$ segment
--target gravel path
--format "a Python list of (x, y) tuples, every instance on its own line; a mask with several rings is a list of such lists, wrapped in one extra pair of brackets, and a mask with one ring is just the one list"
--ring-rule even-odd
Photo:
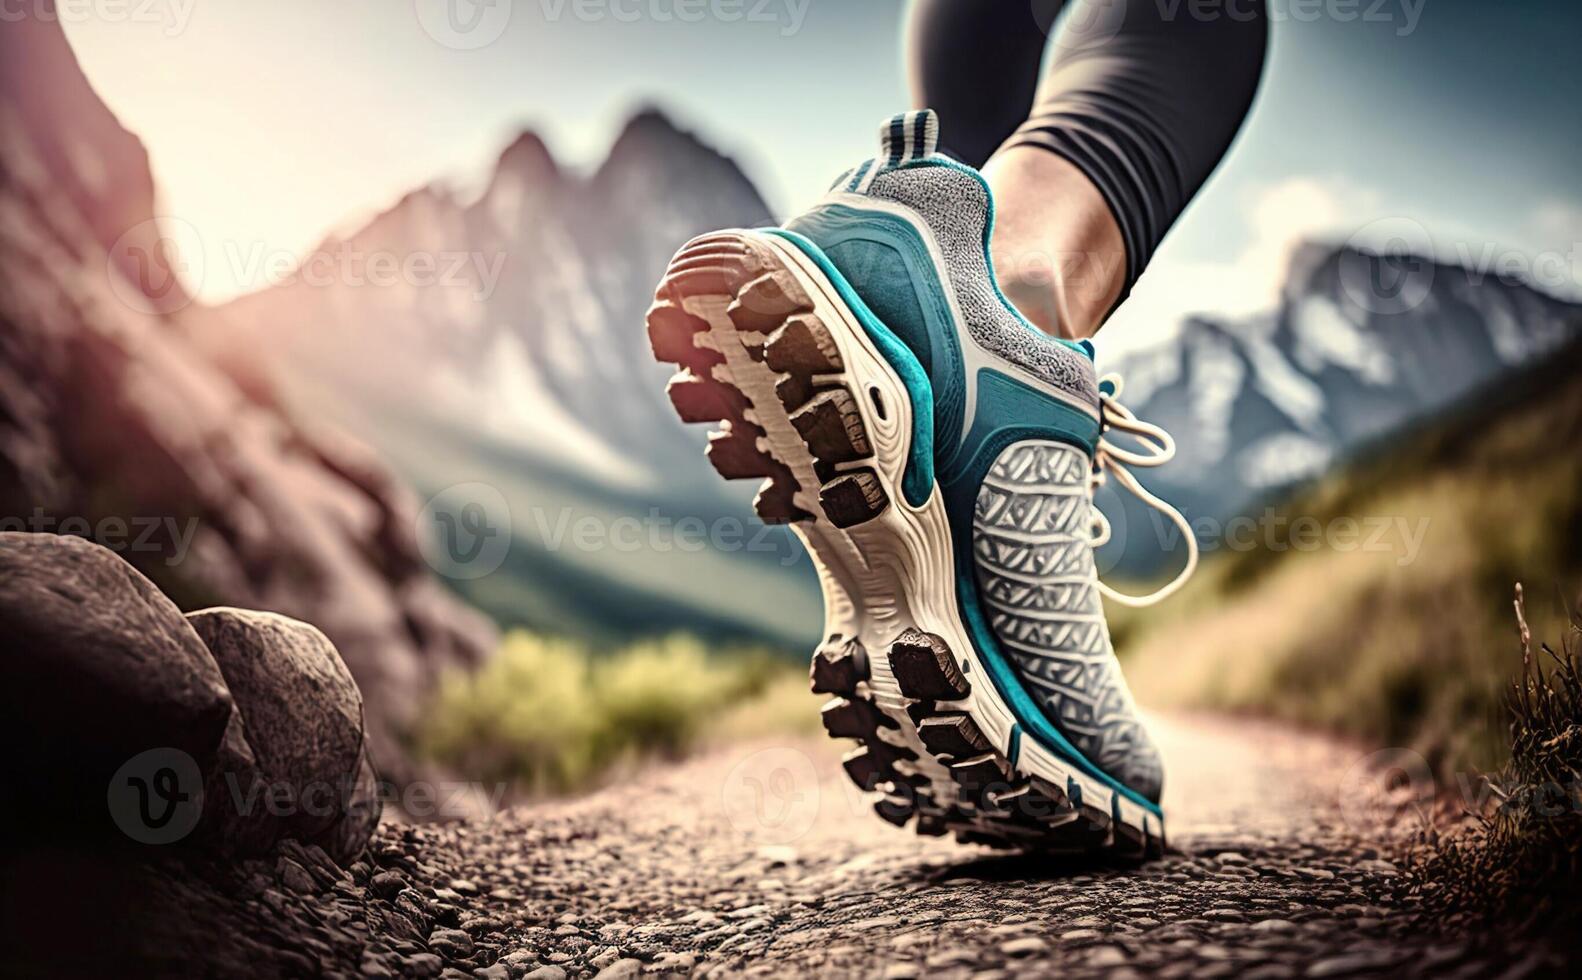
[[(626, 976), (655, 969), (711, 975), (995, 976), (1156, 974), (1161, 976), (1328, 977), (1371, 973), (1477, 976), (1542, 974), (1558, 966), (1533, 950), (1496, 949), (1448, 934), (1391, 903), (1397, 876), (1388, 848), (1343, 819), (1336, 790), (1358, 754), (1328, 741), (1257, 723), (1176, 718), (1155, 725), (1170, 767), (1171, 854), (1142, 867), (1107, 867), (1024, 857), (899, 832), (881, 821), (845, 782), (835, 742), (809, 741), (724, 751), (649, 773), (579, 801), (514, 808), (488, 820), (413, 828), (383, 826), (368, 857), (343, 873), (316, 852), (290, 846), (277, 862), (159, 877), (162, 902), (207, 911), (149, 933), (151, 955), (171, 966), (201, 958), (208, 972), (396, 974), (493, 977)], [(212, 938), (202, 950), (190, 948), (198, 933)]]

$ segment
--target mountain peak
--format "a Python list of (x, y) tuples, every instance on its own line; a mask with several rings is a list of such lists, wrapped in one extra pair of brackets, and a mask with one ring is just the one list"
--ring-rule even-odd
[(731, 159), (700, 140), (695, 134), (676, 125), (663, 111), (649, 105), (635, 113), (623, 127), (594, 178), (596, 184), (606, 182), (631, 170), (651, 171), (657, 168), (667, 170), (678, 166), (688, 172), (696, 172), (699, 166), (721, 166), (739, 174), (739, 169)]
[(495, 170), (496, 181), (502, 174), (509, 173), (529, 179), (552, 179), (559, 175), (559, 169), (550, 151), (542, 139), (536, 132), (524, 129), (504, 148), (499, 156)]
[(611, 149), (612, 157), (623, 143), (639, 143), (664, 141), (678, 138), (697, 143), (695, 138), (673, 122), (667, 114), (655, 105), (645, 105), (636, 111), (626, 122)]

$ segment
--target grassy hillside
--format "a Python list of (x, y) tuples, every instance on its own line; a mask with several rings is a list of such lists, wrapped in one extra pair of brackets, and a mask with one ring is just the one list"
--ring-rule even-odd
[(458, 672), (446, 677), (417, 735), (419, 753), (442, 761), (476, 778), (504, 782), (529, 795), (565, 793), (601, 784), (652, 758), (678, 758), (704, 747), (736, 744), (755, 737), (819, 731), (818, 699), (809, 692), (806, 667), (788, 663), (783, 652), (762, 648), (715, 648), (682, 633), (609, 651), (517, 630), (507, 634), (497, 655), (475, 673)]
[[(1148, 706), (1193, 707), (1264, 714), (1357, 736), (1375, 744), (1416, 748), (1440, 766), (1496, 767), (1507, 753), (1502, 698), (1512, 674), (1511, 583), (1525, 582), (1534, 635), (1561, 636), (1582, 584), (1582, 346), (1575, 345), (1470, 400), (1449, 418), (1380, 443), (1356, 462), (1277, 507), (1256, 531), (1238, 536), (1248, 549), (1220, 548), (1189, 588), (1153, 611), (1111, 610), (1116, 639), (1138, 699)], [(1290, 522), (1302, 517), (1308, 537), (1292, 539)]]

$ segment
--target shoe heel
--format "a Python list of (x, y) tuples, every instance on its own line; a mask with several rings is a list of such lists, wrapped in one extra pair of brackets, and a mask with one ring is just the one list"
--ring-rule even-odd
[(706, 234), (687, 243), (670, 262), (647, 316), (647, 332), (656, 359), (679, 366), (666, 390), (682, 421), (720, 423), (709, 436), (706, 457), (726, 479), (763, 478), (753, 507), (767, 523), (790, 523), (823, 517), (838, 528), (850, 528), (878, 517), (890, 504), (874, 467), (874, 451), (836, 342), (796, 271), (758, 235), (747, 231)]

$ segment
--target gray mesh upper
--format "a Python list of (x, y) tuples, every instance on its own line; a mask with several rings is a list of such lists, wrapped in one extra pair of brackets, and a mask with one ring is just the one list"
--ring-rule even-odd
[(987, 617), (1005, 655), (1016, 665), (1027, 689), (1045, 714), (1085, 757), (1112, 776), (1156, 802), (1163, 784), (1160, 757), (1141, 723), (1111, 646), (1097, 586), (1091, 534), (1090, 464), (1086, 456), (1074, 448), (1054, 442), (1023, 441), (1003, 449), (979, 489), (974, 513), (973, 542), (976, 573)]
[(882, 172), (873, 178), (868, 194), (903, 205), (917, 212), (930, 227), (939, 245), (966, 325), (976, 343), (1052, 385), (1097, 407), (1098, 399), (1094, 369), (1091, 359), (1023, 323), (1002, 301), (991, 280), (984, 245), (984, 231), (989, 219), (989, 199), (983, 187), (972, 175), (946, 165), (916, 165)]

